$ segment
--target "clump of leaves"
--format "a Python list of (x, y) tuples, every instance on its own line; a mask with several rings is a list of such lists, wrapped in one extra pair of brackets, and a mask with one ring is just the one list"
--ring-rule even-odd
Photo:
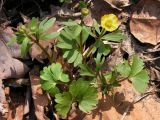
[[(72, 103), (77, 102), (78, 104), (79, 109), (83, 111), (84, 112), (89, 112), (96, 106), (97, 102), (97, 93), (95, 88), (91, 86), (90, 82), (82, 79), (76, 80), (78, 81), (73, 81), (72, 83), (68, 85), (69, 80), (69, 76), (67, 74), (63, 73), (61, 64), (57, 63), (53, 63), (53, 64), (47, 67), (44, 67), (43, 71), (41, 71), (41, 75), (40, 75), (42, 87), (45, 90), (52, 96), (55, 96), (56, 99), (55, 100), (57, 104), (56, 106), (55, 106), (58, 113), (63, 116), (66, 116), (69, 111), (71, 108)], [(64, 92), (64, 91), (59, 89), (57, 86), (58, 84), (63, 85), (64, 85), (69, 88), (69, 90)]]
[(56, 94), (55, 99), (56, 97), (55, 101), (57, 102), (57, 105), (55, 106), (58, 113), (63, 116), (66, 116), (69, 111), (71, 108), (72, 103), (77, 102), (78, 106), (81, 111), (86, 112), (86, 113), (91, 111), (94, 107), (95, 108), (98, 101), (97, 98), (97, 93), (95, 88), (90, 85), (90, 82), (82, 79), (78, 79), (80, 80), (74, 81), (72, 82), (69, 87), (69, 91), (68, 92), (64, 92), (62, 93)]
[[(82, 23), (79, 24), (71, 20), (62, 23), (63, 26), (60, 32), (52, 32), (46, 35), (46, 31), (55, 23), (55, 18), (47, 19), (43, 20), (42, 22), (38, 22), (38, 19), (34, 18), (26, 25), (21, 26), (16, 34), (17, 35), (16, 39), (17, 43), (22, 44), (22, 53), (24, 56), (31, 45), (36, 44), (47, 54), (50, 64), (48, 67), (44, 67), (40, 74), (42, 88), (47, 92), (53, 97), (55, 97), (55, 101), (56, 103), (55, 108), (59, 115), (66, 117), (72, 107), (73, 104), (82, 111), (86, 113), (90, 112), (91, 110), (95, 108), (98, 102), (97, 95), (97, 89), (101, 88), (102, 92), (105, 94), (112, 92), (115, 87), (120, 86), (121, 82), (120, 77), (124, 79), (132, 82), (134, 88), (139, 92), (144, 92), (147, 86), (149, 79), (147, 71), (144, 68), (144, 64), (142, 60), (136, 55), (132, 56), (131, 63), (124, 59), (124, 62), (115, 66), (115, 68), (111, 71), (105, 72), (102, 70), (104, 62), (109, 55), (112, 48), (107, 42), (121, 42), (125, 37), (122, 31), (116, 30), (119, 24), (115, 15), (112, 14), (103, 16), (103, 24), (107, 18), (113, 16), (115, 18), (114, 22), (109, 23), (109, 25), (113, 25), (114, 31), (111, 32), (107, 32), (108, 27), (104, 23), (104, 28), (99, 25), (95, 19), (92, 27), (88, 27)], [(54, 38), (58, 38), (55, 48), (62, 50), (63, 57), (74, 69), (74, 74), (72, 70), (72, 75), (66, 73), (70, 72), (70, 70), (64, 72), (62, 65), (54, 60), (54, 64), (51, 57), (47, 52), (39, 43), (40, 40), (48, 40)], [(89, 35), (93, 40), (92, 44), (89, 41)], [(83, 5), (83, 2), (80, 3)], [(111, 31), (112, 29), (108, 29)], [(88, 46), (88, 42), (90, 43)]]
[(74, 66), (76, 66), (82, 63), (83, 55), (83, 48), (86, 41), (89, 35), (88, 31), (90, 28), (83, 25), (82, 26), (72, 21), (73, 22), (64, 22), (65, 25), (67, 25), (60, 33), (59, 38), (58, 36), (59, 40), (57, 44), (57, 47), (62, 49), (63, 51), (63, 58), (67, 59), (68, 61), (68, 63), (74, 63)]
[(58, 63), (54, 64), (53, 62), (53, 64), (47, 67), (44, 67), (42, 72), (41, 70), (40, 76), (41, 80), (42, 88), (48, 92), (53, 96), (57, 93), (59, 93), (59, 88), (55, 85), (69, 82), (69, 78), (68, 74), (63, 73), (62, 67), (61, 64)]
[(133, 55), (132, 59), (132, 63), (130, 64), (129, 65), (128, 61), (124, 61), (124, 63), (117, 65), (116, 70), (124, 77), (128, 78), (132, 83), (134, 87), (137, 91), (142, 93), (145, 92), (146, 89), (148, 85), (149, 79), (148, 73), (147, 72), (144, 68), (144, 64), (142, 60), (136, 55)]
[(57, 37), (58, 35), (59, 37), (59, 32), (55, 32), (47, 33), (46, 32), (49, 28), (53, 26), (56, 20), (55, 18), (51, 18), (49, 19), (47, 18), (40, 22), (39, 23), (38, 19), (33, 17), (31, 21), (28, 24), (24, 25), (20, 25), (16, 33), (15, 33), (16, 35), (14, 39), (13, 40), (19, 44), (21, 44), (21, 51), (22, 57), (24, 57), (28, 51), (30, 47), (34, 44), (37, 44), (43, 51), (47, 56), (49, 59), (51, 63), (52, 59), (51, 61), (52, 58), (51, 57), (46, 51), (40, 43), (39, 45), (39, 41), (41, 41), (53, 39)]

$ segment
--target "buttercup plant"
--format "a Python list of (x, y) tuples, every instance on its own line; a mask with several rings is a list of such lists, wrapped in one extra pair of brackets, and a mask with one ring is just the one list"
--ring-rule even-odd
[[(120, 78), (123, 78), (123, 80), (128, 80), (132, 83), (134, 88), (139, 92), (143, 93), (147, 87), (149, 79), (147, 71), (144, 68), (144, 62), (136, 55), (132, 55), (131, 62), (124, 60), (124, 62), (114, 66), (114, 70), (105, 72), (101, 69), (105, 61), (105, 60), (110, 53), (112, 47), (108, 44), (105, 44), (105, 41), (117, 42), (121, 42), (125, 37), (122, 32), (123, 31), (118, 30), (119, 22), (117, 17), (113, 14), (108, 14), (101, 17), (101, 27), (95, 19), (92, 27), (88, 27), (82, 23), (80, 25), (74, 21), (70, 20), (61, 24), (63, 24), (63, 28), (60, 32), (56, 32), (45, 34), (45, 31), (49, 29), (55, 22), (55, 18), (47, 19), (43, 20), (42, 22), (38, 22), (39, 19), (33, 18), (29, 24), (20, 26), (19, 31), (15, 34), (17, 35), (16, 39), (17, 43), (21, 44), (23, 56), (32, 44), (36, 44), (46, 53), (50, 63), (46, 68), (45, 66), (40, 73), (41, 83), (42, 88), (47, 92), (54, 98), (56, 103), (55, 108), (58, 114), (66, 118), (68, 114), (73, 104), (73, 103), (77, 103), (75, 107), (86, 113), (91, 112), (96, 106), (98, 102), (97, 94), (99, 87), (104, 94), (108, 94), (113, 91), (114, 87), (120, 86), (121, 82)], [(39, 43), (40, 40), (47, 40), (53, 38), (57, 38), (58, 40), (55, 47), (56, 47), (62, 51), (63, 57), (71, 66), (75, 68), (75, 71), (71, 77), (67, 72), (69, 71), (64, 71), (62, 65), (52, 58), (47, 52)], [(91, 36), (94, 42), (90, 43), (89, 36)]]

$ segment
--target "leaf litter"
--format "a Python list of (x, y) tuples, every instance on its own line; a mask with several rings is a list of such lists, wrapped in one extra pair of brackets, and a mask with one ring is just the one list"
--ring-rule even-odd
[[(141, 0), (140, 1), (136, 6), (136, 10), (135, 8), (132, 17), (130, 21), (130, 31), (140, 42), (145, 43), (149, 43), (155, 45), (159, 44), (159, 38), (158, 33), (159, 29), (159, 20), (158, 13), (157, 15), (159, 8), (158, 10), (159, 1)], [(112, 96), (108, 96), (107, 100), (110, 102), (105, 101), (101, 101), (100, 104), (93, 114), (84, 116), (86, 120), (95, 119), (95, 120), (99, 118), (100, 117), (103, 119), (120, 119), (128, 106), (132, 101), (135, 97), (134, 91), (131, 90), (128, 83), (124, 83), (122, 87), (123, 88), (117, 88), (122, 90), (116, 90), (118, 91), (123, 91), (125, 97), (121, 102), (120, 98), (124, 95), (118, 94), (115, 95), (115, 99), (118, 99), (118, 105), (114, 100), (113, 102)], [(40, 85), (40, 83), (38, 83), (39, 79), (35, 71), (30, 73), (30, 78), (34, 104), (35, 109), (37, 118), (40, 119), (48, 119), (45, 114), (44, 111), (44, 106), (48, 106), (48, 102), (45, 100), (48, 99), (47, 95), (42, 92)], [(134, 105), (135, 109), (136, 110), (130, 111), (132, 113), (128, 116), (126, 116), (126, 119), (138, 119), (140, 118), (146, 120), (154, 119), (159, 118), (157, 111), (159, 109), (157, 105), (152, 97), (148, 97), (150, 98), (144, 99), (144, 100), (146, 104), (145, 104), (143, 109), (141, 109), (143, 105), (142, 104), (141, 102)], [(117, 1), (122, 3), (119, 5), (116, 0), (105, 1), (101, 0), (99, 1), (95, 1), (93, 0), (93, 4), (91, 17), (100, 19), (100, 16), (107, 11), (117, 13), (117, 9), (122, 11), (122, 13), (126, 6), (130, 5), (129, 1), (127, 0)], [(127, 44), (128, 41), (125, 41), (122, 46), (119, 46), (111, 43), (111, 45), (115, 46), (115, 49), (118, 48), (120, 49), (115, 52), (112, 52), (110, 57), (111, 59), (110, 63), (108, 67), (112, 68), (116, 63), (113, 63), (114, 62), (116, 58), (116, 62), (119, 60), (121, 61), (124, 59), (124, 55), (126, 52), (129, 54), (129, 58), (133, 54), (133, 50), (135, 53), (134, 44), (136, 44), (132, 41), (129, 42), (129, 48), (127, 48), (128, 52), (123, 48), (122, 47)], [(46, 58), (42, 51), (35, 46), (34, 45), (31, 52), (30, 50), (30, 52), (32, 59), (36, 59), (41, 62)], [(16, 60), (15, 64), (16, 64), (20, 65), (24, 63), (19, 64), (19, 60), (12, 58), (15, 56), (10, 55), (4, 44), (0, 42), (2, 45), (2, 49), (6, 51), (6, 55), (1, 55), (3, 56), (7, 56), (7, 59), (6, 63), (10, 63), (10, 61), (12, 61)], [(20, 78), (24, 77), (24, 73), (21, 72), (15, 75), (14, 75), (7, 71), (7, 76), (5, 73), (5, 77), (1, 79), (12, 78)], [(48, 48), (48, 54), (52, 52), (51, 44), (55, 44), (52, 40), (48, 42), (45, 41), (41, 43), (47, 50)], [(90, 17), (87, 21), (90, 27), (93, 21)], [(105, 110), (108, 108), (112, 106), (112, 105), (116, 108), (115, 109)], [(45, 101), (43, 105), (39, 104), (41, 100)], [(18, 108), (20, 112), (24, 110), (22, 110), (24, 106), (23, 104), (23, 107)], [(105, 2), (109, 3), (112, 6), (108, 7)], [(13, 64), (14, 62), (12, 64), (17, 71), (17, 66)], [(157, 76), (153, 79), (159, 79)], [(23, 116), (22, 113), (19, 117), (19, 118)], [(15, 84), (11, 82), (11, 86)], [(114, 114), (114, 117), (109, 115)], [(99, 95), (101, 99), (103, 96)], [(156, 108), (151, 110), (150, 108), (154, 108), (152, 107)], [(21, 83), (18, 87), (22, 86)], [(75, 116), (81, 115), (80, 112), (78, 115)], [(36, 82), (38, 84), (33, 84)], [(36, 96), (42, 96), (40, 97), (36, 98), (38, 97)], [(103, 69), (107, 69), (109, 68), (105, 68)], [(104, 3), (106, 4), (101, 4)], [(96, 6), (98, 7), (93, 7)], [(101, 7), (104, 6), (106, 7)], [(141, 44), (144, 45), (146, 44)], [(149, 112), (144, 112), (147, 111)]]

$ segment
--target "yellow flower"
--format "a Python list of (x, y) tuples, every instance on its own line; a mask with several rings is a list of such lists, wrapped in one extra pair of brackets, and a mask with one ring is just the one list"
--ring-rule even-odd
[(119, 25), (118, 17), (116, 15), (112, 14), (107, 14), (101, 17), (101, 24), (102, 28), (103, 28), (107, 31), (111, 32), (117, 29)]

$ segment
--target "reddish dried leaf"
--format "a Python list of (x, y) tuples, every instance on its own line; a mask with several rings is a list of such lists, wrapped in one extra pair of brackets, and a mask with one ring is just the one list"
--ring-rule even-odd
[(40, 68), (36, 67), (30, 72), (31, 90), (32, 88), (32, 97), (34, 102), (35, 110), (35, 114), (37, 118), (37, 120), (47, 120), (49, 119), (45, 116), (44, 111), (44, 106), (45, 108), (48, 104), (48, 99), (46, 94), (44, 93), (43, 92), (41, 88), (40, 80), (39, 75), (39, 69)]
[(131, 32), (140, 42), (145, 43), (149, 43), (155, 45), (159, 43), (160, 41), (160, 1), (156, 0), (141, 0), (136, 7), (134, 13), (133, 12), (132, 18), (130, 22), (130, 28)]

